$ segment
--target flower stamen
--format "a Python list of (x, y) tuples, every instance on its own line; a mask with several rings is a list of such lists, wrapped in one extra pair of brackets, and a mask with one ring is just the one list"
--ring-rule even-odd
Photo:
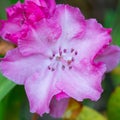
[(75, 55), (79, 54), (77, 53), (79, 52), (75, 51)]
[(65, 70), (65, 65), (62, 65), (62, 70)]
[(52, 56), (49, 57), (49, 58), (51, 61), (52, 62), (48, 67), (49, 70), (54, 71), (58, 68), (56, 67), (60, 67), (58, 66), (61, 65), (62, 62), (62, 64), (61, 69), (64, 70), (65, 70), (66, 66), (69, 70), (72, 69), (73, 65), (72, 67), (72, 64), (75, 60), (75, 56), (79, 54), (77, 53), (79, 52), (75, 51), (76, 50), (72, 48), (69, 50), (65, 48), (63, 49), (59, 48), (59, 49), (58, 53), (53, 53)]
[(71, 53), (74, 51), (74, 50), (75, 49), (71, 48)]

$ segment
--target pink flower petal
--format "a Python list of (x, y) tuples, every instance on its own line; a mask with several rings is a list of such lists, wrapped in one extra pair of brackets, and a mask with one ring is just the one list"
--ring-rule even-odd
[(57, 5), (56, 8), (54, 15), (55, 22), (56, 20), (62, 27), (62, 34), (59, 41), (61, 45), (62, 43), (64, 47), (65, 41), (68, 41), (75, 37), (80, 38), (83, 36), (85, 27), (85, 22), (84, 17), (78, 8), (75, 8), (68, 5)]
[[(19, 0), (17, 3), (7, 8), (6, 9), (8, 19), (11, 19), (9, 18), (13, 17), (16, 19), (18, 18), (15, 16), (22, 15), (22, 6)], [(15, 17), (16, 17), (17, 18), (15, 18)]]
[[(18, 33), (19, 35), (18, 31), (19, 33), (22, 29), (24, 24), (31, 25), (38, 21), (42, 20), (41, 19), (49, 17), (49, 10), (41, 6), (40, 6), (36, 3), (31, 0), (30, 0), (26, 1), (26, 2), (22, 4), (21, 2), (20, 4), (20, 1), (10, 7), (6, 8), (7, 16), (8, 20), (4, 20), (0, 21), (0, 35), (3, 39), (11, 42), (17, 45), (18, 40), (19, 38)], [(39, 2), (40, 4), (40, 1)]]
[(63, 116), (64, 113), (68, 105), (69, 100), (70, 99), (66, 98), (59, 100), (55, 99), (55, 97), (54, 97), (51, 102), (50, 107), (50, 113), (53, 117), (57, 118), (61, 118), (59, 117)]
[(56, 5), (55, 0), (25, 0), (25, 3), (31, 2), (30, 1), (35, 3), (36, 4), (45, 8), (48, 9), (50, 14), (52, 14), (54, 10)]
[(48, 20), (44, 19), (39, 22), (38, 22), (33, 26), (35, 27), (28, 26), (30, 27), (23, 31), (26, 31), (27, 35), (19, 40), (18, 42), (20, 50), (23, 55), (27, 55), (35, 53), (43, 53), (47, 54), (45, 52), (49, 51), (49, 49), (51, 46), (51, 45), (55, 44), (57, 40), (61, 33), (61, 29), (59, 25), (50, 20)]
[(26, 18), (28, 23), (32, 24), (42, 19), (43, 18), (47, 18), (48, 16), (48, 11), (44, 10), (46, 9), (42, 7), (37, 5), (36, 3), (32, 2), (29, 1), (28, 3), (23, 5), (24, 9), (24, 14)]
[(75, 51), (76, 50), (78, 54), (77, 55), (78, 59), (85, 59), (83, 58), (90, 60), (92, 63), (92, 61), (98, 52), (105, 46), (109, 45), (109, 43), (110, 43), (112, 39), (110, 33), (111, 33), (111, 29), (109, 29), (103, 28), (101, 24), (97, 23), (98, 22), (94, 19), (88, 19), (90, 20), (86, 20), (86, 28), (84, 32), (84, 34), (81, 39), (77, 38), (72, 40), (70, 43), (71, 48), (74, 48), (73, 46), (75, 46)]
[(40, 6), (41, 6), (40, 0), (25, 0), (25, 3), (29, 3), (27, 2), (31, 1)]
[(3, 39), (11, 42), (15, 44), (17, 44), (17, 40), (18, 40), (14, 35), (14, 33), (18, 33), (16, 32), (20, 31), (22, 25), (24, 21), (23, 12), (23, 10), (20, 2), (18, 2), (14, 5), (13, 5), (10, 7), (6, 9), (8, 20), (4, 20), (0, 21), (1, 26), (0, 27), (0, 35)]
[[(0, 36), (5, 40), (11, 42), (15, 44), (17, 44), (17, 39), (13, 36), (11, 36), (12, 34), (20, 30), (20, 26), (17, 24), (10, 21), (5, 22), (7, 21), (1, 21), (1, 25), (2, 23), (0, 30)], [(12, 27), (11, 28), (11, 26), (12, 26)]]
[(44, 67), (45, 64), (45, 67), (48, 62), (48, 64), (50, 63), (47, 61), (47, 63), (45, 63), (46, 62), (45, 59), (44, 61), (45, 57), (38, 54), (37, 55), (29, 56), (25, 57), (20, 54), (17, 48), (16, 49), (9, 51), (5, 57), (4, 57), (0, 63), (0, 70), (3, 74), (4, 75), (11, 80), (18, 84), (24, 84), (24, 81), (32, 74), (36, 71), (41, 71)]
[(87, 99), (87, 98), (95, 101), (99, 99), (102, 92), (101, 84), (102, 78), (103, 75), (106, 69), (104, 65), (103, 64), (99, 64), (95, 66), (91, 65), (88, 63), (82, 63), (84, 64), (80, 64), (82, 65), (78, 67), (77, 65), (75, 68), (75, 66), (70, 70), (68, 70), (66, 69), (59, 74), (59, 80), (57, 82), (57, 87), (67, 94), (69, 96), (79, 101), (82, 101), (83, 99)]
[(110, 46), (109, 46), (103, 49), (101, 53), (98, 54), (95, 60), (97, 62), (102, 62), (106, 64), (107, 70), (108, 72), (115, 68), (118, 64), (120, 61), (120, 48), (117, 46), (112, 45)]
[(26, 80), (25, 84), (25, 88), (30, 104), (30, 110), (31, 112), (35, 112), (41, 115), (44, 113), (49, 113), (50, 110), (49, 105), (51, 100), (54, 95), (59, 93), (60, 91), (55, 87), (56, 79), (55, 74), (54, 76), (53, 72), (48, 71), (48, 69), (44, 69), (44, 67), (41, 72), (37, 72)]
[(61, 92), (55, 96), (57, 100), (60, 100), (64, 98), (69, 98), (69, 97), (66, 93), (62, 91), (63, 92)]
[[(49, 9), (49, 13), (52, 14), (54, 12), (56, 5), (55, 0), (40, 0), (42, 6), (44, 6), (48, 8)], [(45, 3), (46, 1), (46, 5)]]

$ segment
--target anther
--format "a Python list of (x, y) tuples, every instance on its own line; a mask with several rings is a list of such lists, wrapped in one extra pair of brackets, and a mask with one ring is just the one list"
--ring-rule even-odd
[(55, 54), (51, 55), (54, 57), (55, 57)]
[(64, 64), (63, 66), (62, 64), (62, 70), (66, 69), (65, 68)]
[(48, 70), (51, 70), (50, 66), (48, 66)]
[(79, 52), (75, 51), (75, 55), (79, 54), (77, 53)]
[(62, 56), (62, 51), (59, 51), (60, 56)]
[(72, 66), (69, 66), (69, 69), (72, 69)]
[(62, 56), (62, 52), (60, 47), (59, 50), (59, 55)]
[(71, 51), (71, 53), (75, 50), (72, 48)]
[(52, 67), (52, 71), (55, 71), (54, 67), (53, 69)]
[(67, 49), (64, 49), (63, 52), (66, 53), (67, 51)]
[(74, 58), (72, 57), (71, 61), (74, 62)]

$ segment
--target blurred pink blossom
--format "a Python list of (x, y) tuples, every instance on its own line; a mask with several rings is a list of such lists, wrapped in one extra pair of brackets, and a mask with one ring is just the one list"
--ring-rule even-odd
[[(17, 44), (17, 42), (19, 38), (22, 33), (17, 33), (18, 32), (20, 31), (23, 26), (23, 24), (32, 24), (42, 19), (43, 18), (49, 18), (52, 14), (55, 8), (55, 1), (53, 0), (25, 0), (25, 3), (20, 3), (20, 1), (19, 1), (14, 5), (6, 9), (7, 15), (7, 20), (1, 20), (0, 23), (0, 36), (2, 36), (2, 38), (15, 44)], [(16, 32), (17, 34), (15, 34)]]

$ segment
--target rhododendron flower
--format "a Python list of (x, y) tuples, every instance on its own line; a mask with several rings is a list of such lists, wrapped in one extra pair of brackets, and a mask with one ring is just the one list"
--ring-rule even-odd
[[(94, 101), (99, 99), (103, 90), (102, 89), (101, 84), (102, 78), (105, 72), (113, 69), (118, 63), (120, 59), (120, 48), (114, 45), (110, 45), (111, 39), (110, 32), (111, 34), (111, 29), (107, 29), (102, 27), (95, 19), (90, 19), (86, 20), (78, 8), (73, 7), (68, 5), (55, 5), (53, 0), (50, 4), (48, 1), (36, 0), (34, 3), (39, 6), (40, 6), (42, 2), (53, 6), (52, 9), (51, 16), (48, 18), (44, 17), (38, 20), (32, 19), (34, 21), (31, 25), (31, 22), (23, 23), (21, 28), (19, 32), (18, 28), (16, 33), (13, 29), (14, 35), (13, 35), (11, 30), (11, 36), (18, 36), (13, 38), (17, 41), (17, 48), (9, 51), (3, 59), (1, 59), (0, 65), (0, 69), (3, 74), (8, 78), (18, 84), (24, 84), (25, 88), (30, 104), (30, 108), (31, 112), (35, 112), (41, 115), (44, 113), (50, 113), (56, 117), (60, 116), (64, 111), (67, 105), (68, 99), (71, 97), (81, 102), (84, 99), (90, 99)], [(27, 8), (28, 10), (30, 9), (30, 14), (35, 15), (34, 18), (41, 16), (41, 14), (36, 14), (31, 8)], [(3, 25), (2, 32), (8, 33), (4, 31), (8, 27)], [(5, 24), (9, 23), (8, 29), (12, 27), (8, 20)], [(14, 25), (18, 26), (18, 22), (14, 22)], [(13, 19), (16, 19), (16, 13)], [(32, 2), (34, 0), (29, 0)], [(24, 8), (21, 8), (22, 11)], [(56, 107), (53, 106), (56, 105)]]
[[(17, 40), (19, 37), (19, 33), (16, 32), (19, 32), (20, 31), (22, 26), (23, 26), (23, 23), (28, 24), (33, 24), (31, 23), (36, 22), (42, 19), (43, 18), (49, 18), (52, 14), (55, 8), (55, 1), (53, 0), (25, 0), (25, 3), (21, 4), (19, 0), (15, 5), (14, 5), (6, 9), (7, 15), (7, 20), (1, 20), (0, 23), (1, 26), (0, 31), (0, 37), (1, 35), (4, 39), (9, 41), (15, 44), (17, 44)], [(16, 36), (15, 32), (16, 33), (18, 34)], [(21, 32), (20, 34), (22, 34)]]

